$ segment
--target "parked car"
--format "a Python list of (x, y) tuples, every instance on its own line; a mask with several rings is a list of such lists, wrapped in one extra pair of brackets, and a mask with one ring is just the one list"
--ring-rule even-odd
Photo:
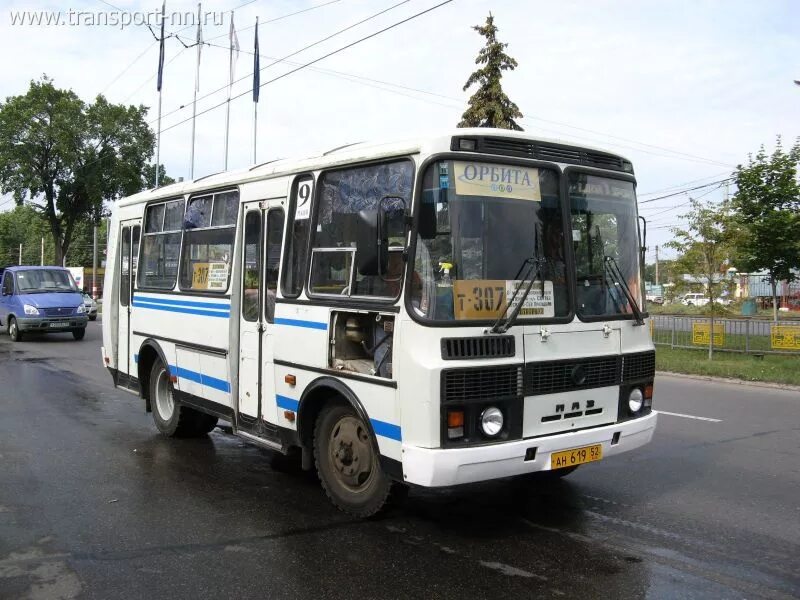
[(82, 295), (87, 316), (90, 321), (95, 321), (97, 317), (98, 310), (98, 306), (95, 300), (88, 293), (84, 292)]
[(683, 298), (680, 303), (687, 306), (696, 306), (700, 307), (705, 306), (709, 303), (709, 299), (705, 295), (701, 293), (687, 293)]
[(2, 280), (0, 287), (0, 325), (5, 327), (13, 341), (21, 341), (26, 332), (71, 332), (76, 341), (84, 338), (88, 319), (83, 299), (69, 271), (62, 267), (38, 267), (17, 266), (0, 269)]
[(658, 305), (662, 305), (664, 304), (664, 300), (662, 296), (650, 294), (646, 296), (646, 302)]

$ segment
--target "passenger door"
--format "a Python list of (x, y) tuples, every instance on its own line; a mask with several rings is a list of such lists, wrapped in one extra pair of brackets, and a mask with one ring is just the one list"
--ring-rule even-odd
[(118, 383), (127, 386), (128, 382), (127, 376), (131, 375), (133, 369), (130, 342), (130, 327), (133, 291), (135, 286), (140, 234), (140, 226), (138, 221), (128, 221), (121, 223), (120, 235), (119, 266), (120, 277), (119, 294), (119, 315), (117, 327), (118, 345), (117, 368), (120, 374), (125, 375)]
[(9, 313), (14, 290), (13, 273), (6, 271), (3, 276), (0, 294), (0, 322), (2, 325), (7, 327), (7, 317)]
[(239, 345), (239, 389), (238, 410), (243, 423), (253, 422), (260, 418), (272, 423), (276, 421), (276, 406), (274, 392), (274, 365), (273, 320), (283, 233), (284, 215), (280, 200), (245, 203), (243, 244), (242, 249), (242, 284)]

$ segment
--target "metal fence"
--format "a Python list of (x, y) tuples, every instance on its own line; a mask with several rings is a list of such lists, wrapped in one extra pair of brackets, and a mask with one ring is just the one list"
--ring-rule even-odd
[[(784, 354), (800, 356), (800, 322), (783, 322), (776, 324), (770, 321), (751, 319), (730, 319), (714, 318), (714, 350), (755, 354)], [(697, 349), (708, 348), (710, 341), (710, 319), (705, 317), (658, 315), (652, 315), (650, 325), (652, 338), (655, 344), (677, 348), (688, 348)]]

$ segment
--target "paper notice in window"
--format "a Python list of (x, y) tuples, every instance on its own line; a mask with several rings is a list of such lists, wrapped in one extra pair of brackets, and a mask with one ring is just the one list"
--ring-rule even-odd
[(223, 262), (209, 263), (208, 285), (207, 290), (223, 291), (227, 288), (228, 276), (228, 264)]
[(223, 291), (227, 288), (228, 274), (228, 267), (227, 263), (221, 262), (205, 263), (195, 263), (193, 266), (192, 289), (205, 290)]
[[(537, 317), (550, 318), (554, 317), (554, 303), (553, 282), (546, 280), (542, 286), (542, 282), (537, 280), (533, 284), (528, 294), (523, 303), (519, 313), (519, 317)], [(506, 290), (507, 298), (511, 299), (514, 295), (517, 287), (521, 287), (517, 295), (517, 299), (513, 302), (509, 312), (518, 304), (528, 285), (529, 281), (506, 281), (507, 288)]]
[(538, 169), (520, 166), (509, 166), (489, 163), (458, 161), (454, 161), (456, 193), (460, 195), (479, 196), (490, 196), (535, 201), (540, 202), (541, 198), (539, 176)]

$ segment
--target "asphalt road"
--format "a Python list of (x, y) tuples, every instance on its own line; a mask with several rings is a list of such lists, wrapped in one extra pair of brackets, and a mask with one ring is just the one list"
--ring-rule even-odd
[(415, 491), (379, 518), (361, 522), (342, 515), (328, 503), (315, 477), (218, 429), (202, 440), (169, 440), (159, 437), (136, 397), (114, 389), (99, 362), (100, 323), (93, 323), (84, 342), (61, 335), (14, 344), (0, 335), (0, 598), (315, 598), (790, 598), (800, 596), (800, 393), (659, 376), (656, 385), (657, 409), (719, 421), (662, 414), (653, 443), (637, 452), (583, 467), (562, 482), (529, 484), (504, 481), (445, 491)]

